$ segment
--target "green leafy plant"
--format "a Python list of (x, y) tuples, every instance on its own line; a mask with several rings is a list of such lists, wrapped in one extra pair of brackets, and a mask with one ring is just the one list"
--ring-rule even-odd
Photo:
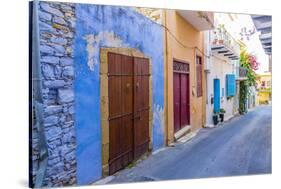
[(257, 75), (255, 72), (258, 68), (260, 64), (257, 61), (257, 60), (256, 56), (250, 53), (249, 54), (245, 48), (243, 48), (241, 49), (240, 58), (240, 66), (246, 69), (247, 71), (247, 76), (246, 74), (247, 79), (245, 81), (241, 81), (240, 83), (239, 96), (239, 113), (242, 114), (246, 112), (247, 110), (246, 106), (247, 98), (247, 97), (249, 93), (249, 86), (256, 86)]
[(242, 114), (246, 112), (246, 105), (248, 93), (248, 84), (247, 80), (245, 81), (241, 81), (240, 83), (239, 102), (239, 113)]
[(220, 113), (225, 114), (226, 113), (225, 109), (221, 108), (220, 111)]
[(246, 49), (241, 49), (240, 58), (240, 65), (241, 67), (246, 68), (247, 72), (247, 79), (249, 86), (255, 86), (256, 84), (257, 74), (255, 72), (258, 68), (260, 64), (257, 61), (256, 56), (247, 52)]

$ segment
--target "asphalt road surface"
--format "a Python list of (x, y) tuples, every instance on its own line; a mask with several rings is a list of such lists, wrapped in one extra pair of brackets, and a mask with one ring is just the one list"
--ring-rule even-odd
[(184, 143), (179, 143), (172, 147), (166, 147), (164, 150), (150, 156), (146, 159), (138, 163), (132, 168), (127, 168), (115, 174), (113, 178), (109, 183), (139, 182), (144, 181), (182, 179), (214, 177), (246, 175), (251, 174), (270, 174), (272, 169), (271, 164), (271, 125), (272, 115), (271, 106), (260, 106), (244, 115), (235, 117), (222, 125), (215, 128), (202, 128), (194, 138)]

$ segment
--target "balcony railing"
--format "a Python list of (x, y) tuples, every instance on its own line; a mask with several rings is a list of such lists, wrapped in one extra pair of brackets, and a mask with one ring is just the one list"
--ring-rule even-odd
[(239, 45), (227, 31), (224, 27), (219, 27), (215, 29), (214, 29), (212, 33), (212, 48), (211, 46), (212, 51), (216, 52), (217, 53), (221, 56), (225, 58), (227, 58), (231, 60), (238, 60), (240, 55), (240, 47)]

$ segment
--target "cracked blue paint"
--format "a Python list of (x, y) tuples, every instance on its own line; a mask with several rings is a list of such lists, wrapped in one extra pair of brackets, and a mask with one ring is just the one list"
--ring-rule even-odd
[(78, 185), (82, 185), (91, 183), (101, 178), (102, 168), (101, 156), (102, 151), (101, 147), (100, 92), (99, 64), (100, 60), (99, 54), (101, 47), (125, 47), (137, 49), (151, 58), (152, 62), (153, 108), (153, 134), (152, 132), (153, 151), (164, 146), (164, 71), (163, 28), (137, 12), (130, 8), (111, 6), (80, 4), (76, 4), (76, 29), (74, 47), (75, 80), (74, 84), (75, 96), (75, 123), (77, 138), (77, 149), (76, 153), (77, 163), (77, 175)]

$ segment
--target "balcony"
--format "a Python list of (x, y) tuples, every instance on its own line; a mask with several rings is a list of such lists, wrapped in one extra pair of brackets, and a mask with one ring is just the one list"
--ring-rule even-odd
[(214, 13), (210, 12), (197, 11), (183, 10), (177, 10), (178, 13), (189, 23), (195, 28), (199, 31), (201, 31), (210, 30), (214, 28)]
[(212, 43), (211, 50), (215, 53), (222, 58), (226, 60), (239, 60), (240, 56), (240, 47), (238, 43), (232, 37), (227, 31), (224, 27), (218, 27), (212, 31), (211, 39)]

